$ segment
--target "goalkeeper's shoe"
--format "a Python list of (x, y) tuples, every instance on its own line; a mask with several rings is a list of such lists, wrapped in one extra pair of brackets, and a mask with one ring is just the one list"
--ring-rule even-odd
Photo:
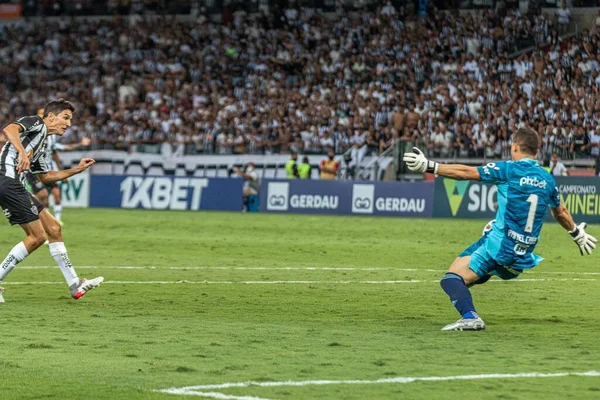
[(78, 283), (74, 284), (69, 287), (72, 297), (77, 300), (84, 296), (87, 292), (97, 287), (104, 281), (104, 277), (98, 277), (89, 280), (81, 278), (79, 279)]
[(454, 323), (447, 325), (442, 328), (442, 331), (476, 331), (485, 329), (485, 325), (484, 321), (480, 318), (476, 318), (468, 319), (462, 318)]

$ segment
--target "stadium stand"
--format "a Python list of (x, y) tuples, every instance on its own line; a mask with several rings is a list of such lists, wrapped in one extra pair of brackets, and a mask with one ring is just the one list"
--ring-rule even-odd
[(584, 30), (576, 36), (560, 37), (554, 17), (544, 13), (525, 15), (498, 2), (497, 9), (458, 14), (430, 8), (408, 11), (389, 2), (368, 13), (324, 13), (312, 7), (285, 9), (278, 13), (248, 13), (243, 9), (226, 9), (217, 23), (200, 12), (193, 20), (147, 14), (163, 2), (92, 2), (84, 0), (69, 3), (69, 8), (57, 10), (52, 0), (35, 12), (62, 14), (73, 7), (114, 6), (113, 12), (126, 14), (147, 6), (143, 16), (123, 17), (117, 15), (108, 20), (88, 19), (25, 20), (0, 26), (0, 50), (4, 61), (0, 67), (0, 92), (6, 100), (0, 106), (0, 121), (4, 124), (55, 97), (74, 99), (81, 113), (65, 140), (74, 142), (87, 135), (93, 139), (93, 148), (169, 154), (276, 154), (296, 151), (306, 154), (320, 154), (332, 149), (339, 154), (358, 148), (368, 155), (377, 155), (397, 143), (417, 144), (437, 158), (507, 158), (512, 131), (525, 124), (534, 126), (542, 136), (544, 160), (556, 150), (563, 159), (599, 157), (600, 147), (600, 105), (594, 99), (600, 84), (600, 35)]

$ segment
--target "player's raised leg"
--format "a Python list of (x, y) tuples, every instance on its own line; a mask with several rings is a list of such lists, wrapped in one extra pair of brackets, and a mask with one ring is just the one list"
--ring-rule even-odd
[(49, 197), (47, 189), (45, 187), (36, 193), (34, 192), (33, 194), (44, 207), (45, 208), (47, 208), (49, 203)]
[[(44, 242), (46, 238), (44, 230), (39, 220), (34, 220), (34, 221), (22, 224), (21, 225), (26, 234), (25, 239), (13, 247), (0, 265), (0, 284), (18, 263), (22, 261), (32, 252), (41, 246)], [(3, 288), (0, 287), (0, 302), (4, 302), (3, 293)]]
[(475, 309), (470, 291), (468, 287), (481, 279), (469, 266), (472, 257), (467, 255), (458, 258), (453, 262), (448, 271), (441, 280), (440, 284), (442, 288), (448, 295), (452, 303), (456, 308), (462, 318), (452, 324), (446, 326), (441, 330), (481, 330), (485, 329), (485, 322), (480, 318)]
[[(44, 184), (39, 181), (34, 175), (30, 173), (26, 173), (26, 178), (31, 188), (31, 192), (34, 196), (41, 204), (44, 209), (48, 207), (49, 200), (49, 196), (48, 191)], [(47, 239), (43, 244), (48, 244)]]
[(61, 271), (70, 289), (71, 295), (74, 299), (78, 299), (82, 297), (89, 291), (99, 286), (103, 281), (104, 277), (98, 277), (89, 280), (78, 277), (67, 254), (67, 252), (62, 234), (62, 228), (58, 221), (45, 209), (40, 214), (40, 219), (44, 229), (48, 237), (50, 253), (55, 260)]

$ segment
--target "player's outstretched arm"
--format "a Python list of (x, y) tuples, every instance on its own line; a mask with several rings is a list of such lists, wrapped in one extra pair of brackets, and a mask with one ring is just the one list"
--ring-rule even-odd
[(585, 231), (587, 224), (584, 222), (576, 225), (568, 209), (561, 204), (555, 208), (551, 208), (551, 212), (556, 221), (568, 232), (579, 248), (581, 255), (591, 255), (593, 250), (596, 248), (597, 239)]
[(440, 164), (434, 161), (428, 160), (419, 148), (413, 147), (413, 152), (405, 153), (403, 159), (411, 171), (424, 173), (426, 172), (458, 180), (473, 180), (478, 181), (481, 179), (480, 174), (477, 168), (458, 164)]
[(80, 173), (84, 171), (90, 167), (95, 163), (95, 160), (88, 158), (83, 158), (80, 162), (77, 167), (65, 170), (57, 171), (49, 171), (45, 173), (36, 174), (42, 183), (47, 184), (52, 183), (66, 179), (72, 176)]

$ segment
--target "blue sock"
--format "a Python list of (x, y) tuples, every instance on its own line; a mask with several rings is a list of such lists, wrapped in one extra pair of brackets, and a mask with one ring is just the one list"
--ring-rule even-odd
[(462, 317), (467, 319), (478, 318), (477, 314), (474, 307), (471, 294), (464, 281), (463, 278), (456, 274), (452, 273), (446, 273), (440, 282), (441, 287), (448, 295), (452, 303), (456, 308)]

